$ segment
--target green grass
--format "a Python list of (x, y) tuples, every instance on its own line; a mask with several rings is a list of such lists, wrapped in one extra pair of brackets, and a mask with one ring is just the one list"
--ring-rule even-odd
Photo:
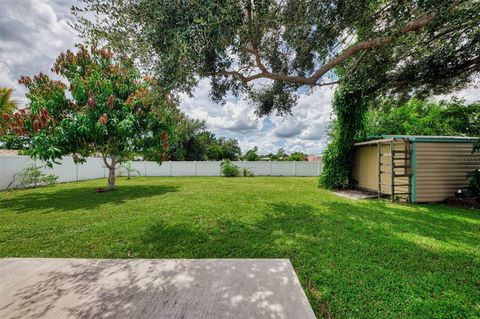
[(106, 185), (105, 179), (58, 185), (53, 187), (0, 193), (0, 257), (77, 257), (100, 258), (290, 258), (316, 314), (320, 319), (327, 308), (335, 318), (480, 318), (480, 211), (466, 210), (439, 205), (403, 205), (374, 200), (356, 201), (341, 198), (316, 187), (317, 178), (242, 178), (199, 177), (195, 178), (135, 178), (131, 180), (119, 179), (117, 191), (110, 193), (95, 193), (94, 188)]

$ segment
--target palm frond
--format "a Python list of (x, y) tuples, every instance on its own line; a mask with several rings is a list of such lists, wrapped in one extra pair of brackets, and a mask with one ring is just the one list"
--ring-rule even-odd
[(7, 112), (11, 112), (16, 108), (19, 103), (18, 101), (14, 100), (11, 99), (14, 89), (10, 88), (0, 88), (0, 114), (6, 113)]

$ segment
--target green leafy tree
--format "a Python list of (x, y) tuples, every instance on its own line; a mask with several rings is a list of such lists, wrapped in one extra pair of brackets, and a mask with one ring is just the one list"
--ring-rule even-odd
[[(296, 90), (301, 86), (314, 87), (340, 82), (362, 79), (365, 87), (381, 82), (385, 91), (420, 92), (429, 94), (432, 89), (448, 88), (453, 84), (461, 87), (479, 68), (479, 24), (480, 16), (477, 0), (378, 1), (338, 0), (277, 1), (273, 0), (228, 0), (188, 1), (152, 0), (135, 1), (82, 0), (84, 6), (72, 10), (78, 17), (77, 29), (87, 38), (106, 40), (118, 50), (131, 53), (145, 63), (145, 67), (156, 70), (163, 83), (170, 89), (190, 92), (200, 78), (210, 78), (212, 82), (212, 97), (219, 102), (228, 91), (248, 93), (258, 105), (258, 114), (268, 114), (273, 111), (288, 113), (296, 102)], [(377, 66), (377, 74), (363, 72), (365, 67)], [(264, 80), (264, 85), (256, 88), (253, 83), (258, 80)], [(342, 74), (338, 73), (337, 67), (344, 68)]]
[(385, 101), (381, 106), (370, 109), (366, 114), (365, 128), (365, 136), (371, 136), (389, 134), (422, 135), (467, 136), (480, 136), (480, 103), (466, 104), (459, 100), (455, 99), (449, 101), (431, 102), (414, 98), (403, 104), (399, 105), (395, 101), (389, 100)]
[(31, 100), (28, 106), (7, 118), (11, 132), (21, 136), (30, 136), (31, 140), (29, 152), (32, 156), (45, 161), (50, 165), (65, 155), (72, 155), (75, 162), (84, 162), (86, 157), (92, 155), (100, 155), (109, 171), (108, 182), (108, 190), (115, 189), (116, 168), (134, 153), (140, 153), (160, 161), (165, 157), (169, 144), (169, 139), (174, 123), (172, 116), (176, 111), (172, 103), (163, 92), (158, 89), (153, 79), (142, 79), (132, 60), (125, 58), (115, 58), (110, 50), (92, 48), (90, 51), (81, 46), (76, 54), (70, 51), (60, 54), (51, 70), (68, 80), (69, 86), (60, 81), (55, 81), (42, 73), (32, 78), (23, 76), (20, 80), (28, 89), (27, 97)]
[(216, 138), (214, 134), (210, 132), (205, 132), (204, 137), (207, 142), (207, 156), (209, 160), (232, 160), (230, 161), (238, 160), (241, 154), (241, 150), (238, 144), (238, 140), (234, 139), (229, 139), (224, 137)]
[(177, 139), (176, 143), (172, 144), (169, 150), (169, 159), (175, 161), (185, 161), (183, 160), (192, 161), (196, 160), (199, 161), (203, 161), (207, 159), (207, 149), (208, 145), (203, 133), (206, 131), (206, 125), (205, 121), (195, 120), (190, 119), (180, 113), (181, 118), (178, 122), (176, 133)]
[(247, 151), (243, 157), (244, 160), (249, 161), (256, 161), (260, 160), (260, 156), (258, 154), (258, 148), (256, 145), (254, 148)]
[(305, 161), (305, 160), (308, 156), (307, 154), (300, 152), (294, 152), (288, 156), (288, 160), (291, 161)]

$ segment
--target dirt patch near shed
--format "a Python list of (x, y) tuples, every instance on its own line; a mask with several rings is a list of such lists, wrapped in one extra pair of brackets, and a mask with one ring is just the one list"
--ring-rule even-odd
[(341, 197), (357, 200), (364, 199), (377, 198), (377, 193), (369, 191), (357, 189), (350, 189), (348, 190), (339, 190), (333, 191), (333, 193)]

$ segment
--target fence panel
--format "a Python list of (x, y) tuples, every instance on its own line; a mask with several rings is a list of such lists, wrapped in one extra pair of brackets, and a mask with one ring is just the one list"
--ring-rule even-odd
[(182, 161), (172, 161), (174, 162), (170, 162), (171, 166), (171, 176), (196, 176), (197, 174), (196, 167), (196, 162)]
[(78, 165), (78, 180), (85, 180), (101, 178), (108, 176), (108, 172), (105, 168), (102, 158), (88, 158), (86, 162)]
[(200, 162), (196, 162), (196, 176), (221, 176), (220, 167), (221, 162), (215, 161), (198, 161)]
[[(157, 162), (139, 161), (135, 161), (131, 163), (134, 169), (139, 171), (141, 176), (220, 176), (220, 161), (207, 161), (195, 162), (196, 161), (163, 162), (160, 166)], [(318, 176), (321, 172), (321, 162), (279, 162), (257, 161), (252, 162), (244, 161), (233, 161), (235, 165), (239, 166), (242, 171), (245, 168), (250, 170), (257, 176)], [(46, 167), (41, 169), (47, 173), (59, 176), (59, 182), (67, 182), (94, 179), (107, 177), (108, 172), (101, 158), (88, 158), (86, 162), (82, 164), (76, 165), (71, 157), (63, 157), (59, 165), (56, 164), (51, 168)], [(0, 189), (5, 189), (12, 180), (15, 174), (19, 173), (25, 167), (34, 163), (38, 166), (44, 166), (42, 162), (33, 160), (26, 156), (0, 155)], [(135, 171), (134, 175), (138, 175)]]
[[(0, 163), (0, 189), (6, 189), (10, 182), (13, 180), (15, 175), (21, 171), (21, 170), (34, 162), (30, 157), (26, 156), (15, 156), (6, 155), (0, 157), (1, 162)], [(18, 186), (18, 182), (14, 182), (11, 186)]]
[(322, 167), (321, 162), (301, 162), (302, 166), (297, 164), (296, 169), (296, 176), (319, 176), (321, 172)]
[(170, 176), (171, 174), (171, 162), (163, 162), (161, 165), (156, 162), (146, 161), (148, 162), (144, 162), (145, 164), (145, 176)]
[(295, 162), (291, 161), (293, 162), (272, 162), (272, 166), (271, 175), (274, 176), (295, 176)]
[[(53, 164), (52, 168), (45, 166), (42, 170), (47, 174), (52, 174), (58, 176), (58, 182), (72, 182), (78, 180), (78, 168), (71, 157), (63, 157), (59, 164)], [(44, 165), (41, 161), (36, 161), (36, 166)]]
[(253, 161), (244, 161), (246, 162), (235, 161), (234, 164), (238, 166), (242, 169), (245, 168), (250, 170), (257, 176), (266, 176), (271, 175), (271, 166), (273, 162)]

